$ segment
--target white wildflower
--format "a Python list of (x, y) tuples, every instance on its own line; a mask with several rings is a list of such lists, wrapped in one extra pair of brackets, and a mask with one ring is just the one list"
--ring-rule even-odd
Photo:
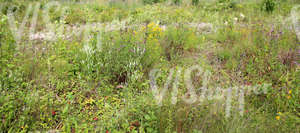
[(240, 16), (243, 20), (245, 18), (244, 14), (241, 13)]
[(236, 17), (232, 19), (234, 19), (234, 21), (238, 21), (238, 18)]

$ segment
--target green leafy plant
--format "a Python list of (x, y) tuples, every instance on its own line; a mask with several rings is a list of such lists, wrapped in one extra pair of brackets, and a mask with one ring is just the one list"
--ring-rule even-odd
[(192, 0), (192, 4), (194, 5), (198, 5), (199, 4), (199, 0)]
[(262, 2), (261, 9), (269, 13), (272, 13), (275, 9), (276, 4), (274, 0), (265, 0)]

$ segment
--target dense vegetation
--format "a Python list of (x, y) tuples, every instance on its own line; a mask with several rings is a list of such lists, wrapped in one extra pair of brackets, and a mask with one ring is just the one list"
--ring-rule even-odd
[[(78, 1), (61, 2), (50, 8), (48, 14), (44, 12), (49, 4), (50, 0), (37, 1), (33, 0), (0, 0), (0, 101), (0, 132), (46, 132), (51, 130), (59, 132), (104, 132), (109, 133), (122, 132), (170, 133), (177, 132), (193, 133), (210, 132), (288, 132), (293, 133), (300, 132), (300, 114), (299, 91), (300, 87), (299, 56), (300, 52), (299, 41), (295, 29), (299, 28), (294, 22), (300, 22), (300, 8), (293, 11), (300, 1), (294, 0), (264, 0), (253, 2), (243, 2), (231, 0), (216, 0), (212, 2), (197, 0), (143, 0), (139, 2), (117, 1), (105, 1), (101, 0), (92, 2)], [(161, 73), (155, 81), (161, 89), (168, 79), (170, 71), (185, 70), (195, 65), (210, 71), (211, 76), (207, 84), (210, 88), (220, 87), (225, 89), (235, 86), (259, 86), (263, 84), (272, 84), (265, 89), (266, 93), (250, 93), (245, 95), (243, 109), (238, 108), (239, 99), (233, 97), (231, 106), (230, 115), (226, 114), (226, 104), (224, 100), (205, 98), (200, 102), (190, 104), (180, 99), (190, 90), (182, 78), (185, 73), (179, 73), (178, 96), (177, 103), (172, 103), (171, 97), (172, 85), (159, 105), (151, 90), (149, 75), (153, 69), (159, 69)], [(192, 78), (195, 89), (203, 86), (204, 79), (202, 74), (194, 74)], [(24, 34), (19, 36), (12, 28), (14, 23), (19, 30), (28, 15), (28, 22), (24, 24)], [(33, 22), (36, 17), (35, 32), (30, 32)], [(65, 32), (58, 31), (61, 27), (65, 27)], [(73, 29), (73, 33), (68, 32), (66, 27)], [(196, 90), (198, 95), (204, 94), (200, 90)], [(55, 39), (44, 39), (55, 35)], [(34, 11), (26, 11), (31, 6)], [(91, 25), (90, 32), (88, 27), (82, 25)], [(44, 21), (49, 15), (49, 21)], [(102, 27), (93, 26), (98, 24)], [(13, 21), (10, 12), (14, 17)]]

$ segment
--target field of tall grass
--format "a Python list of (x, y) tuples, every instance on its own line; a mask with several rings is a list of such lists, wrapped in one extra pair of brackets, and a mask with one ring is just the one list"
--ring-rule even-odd
[(56, 1), (48, 0), (0, 0), (0, 132), (59, 132), (76, 133), (87, 132), (110, 133), (260, 133), (300, 133), (300, 71), (300, 1), (296, 0), (60, 0)]

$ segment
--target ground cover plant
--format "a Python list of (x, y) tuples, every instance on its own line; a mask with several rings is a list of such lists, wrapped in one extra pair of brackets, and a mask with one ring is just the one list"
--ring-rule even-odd
[(65, 132), (146, 133), (179, 133), (258, 132), (295, 133), (300, 132), (300, 105), (299, 101), (300, 79), (300, 1), (294, 0), (214, 0), (210, 1), (198, 0), (71, 0), (64, 1), (38, 0), (0, 0), (0, 132)]

